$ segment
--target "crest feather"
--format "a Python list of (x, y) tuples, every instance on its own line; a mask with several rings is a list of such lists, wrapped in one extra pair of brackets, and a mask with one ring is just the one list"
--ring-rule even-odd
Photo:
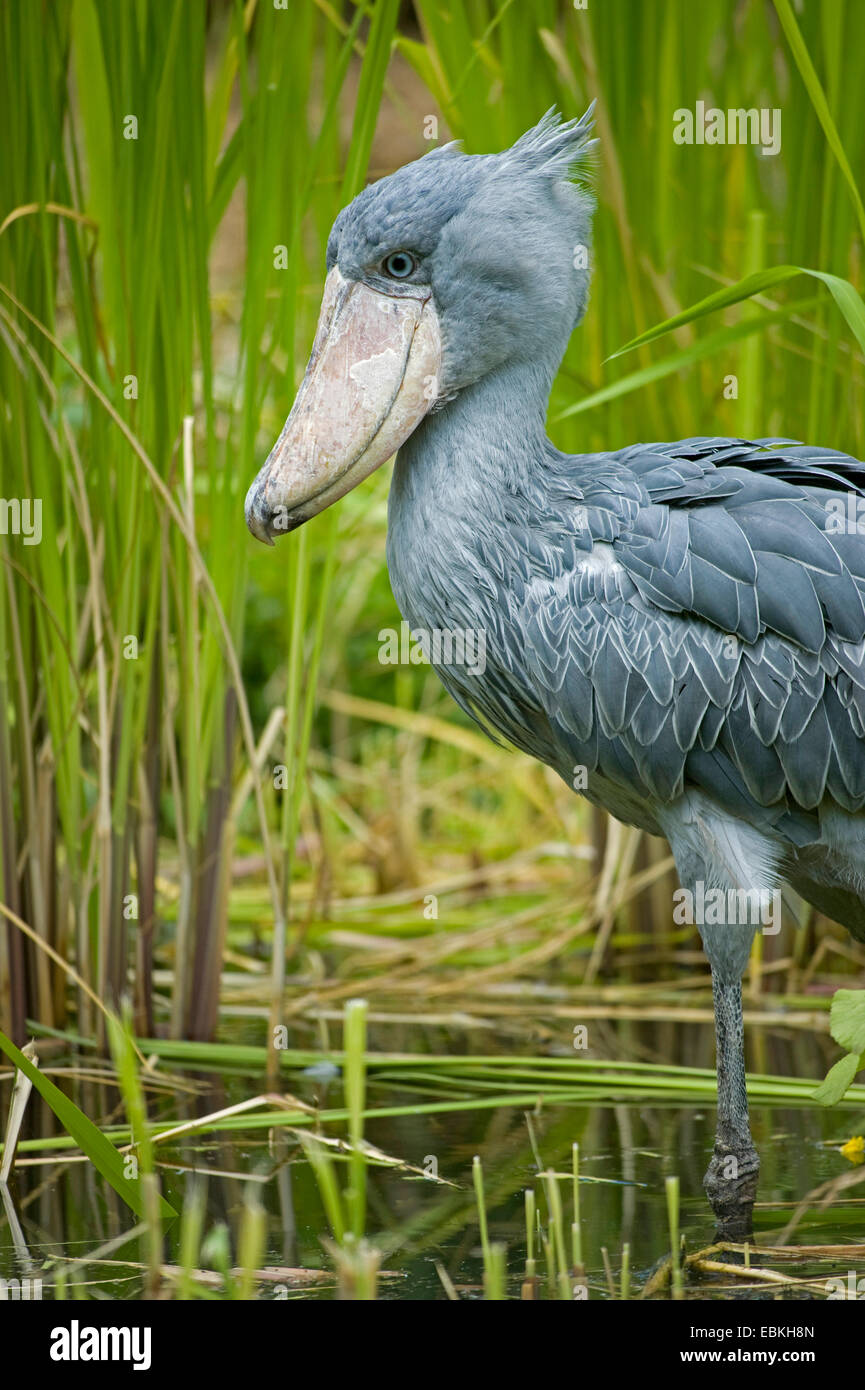
[(520, 137), (501, 157), (508, 164), (517, 163), (526, 171), (541, 172), (554, 178), (568, 179), (576, 165), (584, 162), (587, 155), (591, 157), (599, 142), (590, 138), (594, 125), (594, 109), (596, 104), (593, 100), (586, 112), (578, 119), (564, 120), (555, 107), (550, 108), (536, 125)]

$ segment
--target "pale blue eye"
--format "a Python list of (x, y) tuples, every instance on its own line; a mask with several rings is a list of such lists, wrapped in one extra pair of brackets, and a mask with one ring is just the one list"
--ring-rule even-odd
[(407, 278), (416, 268), (417, 262), (414, 256), (406, 251), (397, 251), (387, 255), (382, 264), (382, 268), (385, 274), (391, 278), (400, 279)]

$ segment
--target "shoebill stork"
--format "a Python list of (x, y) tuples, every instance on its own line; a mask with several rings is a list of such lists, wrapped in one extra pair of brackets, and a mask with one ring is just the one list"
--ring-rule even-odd
[(585, 768), (585, 795), (621, 821), (668, 839), (684, 889), (727, 906), (699, 927), (712, 972), (718, 1071), (717, 1134), (705, 1187), (722, 1224), (753, 1199), (759, 1162), (748, 1123), (740, 983), (755, 929), (754, 897), (765, 903), (784, 883), (865, 942), (865, 535), (837, 523), (865, 482), (864, 465), (840, 452), (779, 441), (698, 437), (582, 455), (563, 454), (546, 436), (545, 418), (551, 386), (572, 331), (587, 307), (592, 196), (578, 179), (590, 142), (591, 110), (576, 122), (551, 112), (503, 153), (472, 157), (447, 144), (367, 188), (338, 215), (328, 241), (323, 305), (309, 364), (285, 427), (246, 496), (246, 518), (253, 535), (267, 543), (321, 512), (398, 452), (390, 490), (387, 559), (396, 602), (413, 629), (484, 632), (485, 670), (441, 662), (436, 671), (456, 702), (494, 738), (497, 733), (554, 769), (569, 783)]

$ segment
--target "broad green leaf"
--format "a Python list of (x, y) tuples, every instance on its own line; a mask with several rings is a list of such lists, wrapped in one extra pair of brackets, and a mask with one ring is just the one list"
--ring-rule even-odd
[(710, 313), (733, 305), (799, 275), (806, 275), (824, 283), (832, 295), (860, 346), (865, 352), (865, 302), (851, 283), (837, 276), (804, 267), (780, 264), (747, 276), (732, 285), (715, 292), (628, 342), (611, 356), (611, 360)]
[(831, 1031), (833, 1039), (842, 1047), (857, 1054), (865, 1052), (865, 990), (838, 989), (832, 999), (831, 1012)]
[(836, 1104), (843, 1096), (859, 1070), (865, 1067), (865, 1055), (850, 1053), (834, 1064), (824, 1080), (814, 1092), (814, 1098), (824, 1105), (828, 1106)]
[[(126, 1177), (124, 1158), (85, 1114), (15, 1046), (4, 1033), (0, 1030), (0, 1049), (31, 1082), (64, 1127), (104, 1178), (139, 1217), (145, 1216), (145, 1205), (139, 1179)], [(171, 1220), (178, 1214), (160, 1195), (159, 1200), (160, 1218)]]
[(700, 338), (686, 347), (656, 362), (651, 363), (588, 395), (555, 415), (553, 419), (557, 421), (586, 411), (630, 393), (658, 380), (685, 370), (691, 366), (724, 350), (736, 342), (774, 325), (788, 320), (794, 315), (812, 307), (815, 302), (813, 297), (723, 328)]

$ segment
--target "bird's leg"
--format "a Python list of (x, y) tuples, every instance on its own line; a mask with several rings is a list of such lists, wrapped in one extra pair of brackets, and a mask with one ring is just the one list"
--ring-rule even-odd
[(765, 894), (777, 883), (775, 846), (762, 835), (708, 803), (685, 802), (665, 824), (683, 887), (684, 903), (703, 904), (694, 915), (712, 971), (718, 1089), (717, 1125), (713, 1156), (703, 1182), (723, 1237), (738, 1239), (749, 1236), (759, 1169), (759, 1160), (750, 1132), (746, 1086), (741, 978), (747, 966), (754, 933), (763, 922)]
[(759, 1158), (750, 1133), (746, 1085), (741, 980), (713, 968), (712, 977), (715, 1026), (718, 1093), (717, 1125), (713, 1156), (704, 1179), (704, 1186), (722, 1232), (739, 1239), (750, 1233), (752, 1210), (759, 1170)]

